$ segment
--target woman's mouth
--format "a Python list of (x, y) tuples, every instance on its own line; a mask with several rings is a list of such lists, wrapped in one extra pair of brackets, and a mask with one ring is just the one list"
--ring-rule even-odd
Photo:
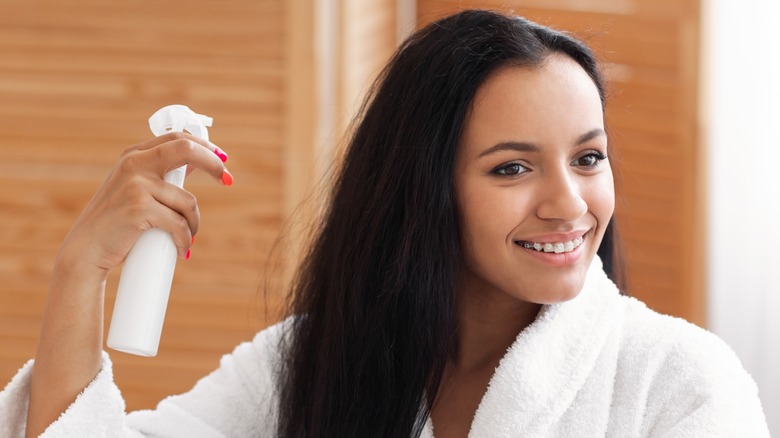
[(534, 251), (549, 253), (555, 253), (557, 254), (570, 252), (572, 251), (581, 245), (584, 239), (584, 235), (565, 242), (541, 242), (519, 241), (515, 241), (515, 243), (527, 249), (536, 250)]

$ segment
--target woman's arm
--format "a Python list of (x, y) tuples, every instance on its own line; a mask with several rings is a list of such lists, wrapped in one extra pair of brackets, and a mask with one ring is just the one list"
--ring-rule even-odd
[(44, 311), (35, 364), (32, 373), (26, 432), (27, 437), (39, 436), (75, 400), (77, 396), (98, 373), (101, 365), (104, 285), (107, 272), (79, 265), (78, 255), (61, 252), (56, 262)]
[(185, 134), (173, 133), (149, 140), (126, 150), (106, 180), (82, 213), (65, 239), (56, 261), (45, 307), (36, 357), (31, 379), (26, 436), (37, 436), (59, 417), (98, 373), (101, 365), (104, 289), (109, 270), (119, 265), (142, 233), (151, 228), (159, 228), (171, 233), (181, 258), (187, 253), (200, 222), (196, 198), (188, 192), (165, 182), (163, 178), (168, 171), (188, 163), (189, 168), (200, 168), (226, 184), (232, 182), (213, 144)]

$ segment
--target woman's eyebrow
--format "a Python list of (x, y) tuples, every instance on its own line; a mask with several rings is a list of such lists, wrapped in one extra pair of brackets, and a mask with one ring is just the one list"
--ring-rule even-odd
[(479, 154), (478, 159), (488, 155), (492, 154), (496, 152), (510, 150), (510, 151), (529, 152), (538, 152), (540, 148), (536, 145), (531, 143), (521, 142), (501, 142), (485, 150)]
[(589, 141), (601, 135), (606, 136), (606, 133), (603, 128), (596, 128), (580, 136), (575, 143), (575, 146), (580, 145)]
[[(539, 148), (536, 144), (525, 142), (501, 142), (481, 152), (477, 158), (481, 158), (494, 153), (502, 151), (535, 152), (539, 152)], [(603, 128), (595, 128), (580, 136), (576, 141), (574, 145), (576, 146), (587, 142), (599, 136), (606, 136), (606, 133)]]

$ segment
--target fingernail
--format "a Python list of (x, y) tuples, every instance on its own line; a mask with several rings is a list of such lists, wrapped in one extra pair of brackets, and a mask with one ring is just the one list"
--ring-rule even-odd
[(230, 186), (233, 184), (234, 180), (233, 176), (231, 175), (227, 169), (224, 169), (223, 172), (221, 179), (224, 185), (226, 186)]
[(219, 147), (215, 146), (214, 152), (220, 159), (223, 163), (227, 161), (228, 159), (228, 155), (222, 150)]
[(191, 256), (191, 249), (188, 249), (188, 250), (185, 256), (185, 260), (189, 260)]
[(195, 237), (193, 234), (191, 242), (191, 246), (194, 245), (195, 241)]

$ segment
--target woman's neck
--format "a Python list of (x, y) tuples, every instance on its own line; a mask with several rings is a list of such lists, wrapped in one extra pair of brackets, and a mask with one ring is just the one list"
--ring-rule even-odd
[(519, 333), (534, 321), (541, 307), (539, 304), (522, 301), (486, 285), (476, 285), (462, 284), (459, 290), (459, 320), (457, 353), (451, 365), (464, 370), (474, 369), (484, 366), (495, 366), (515, 340)]

